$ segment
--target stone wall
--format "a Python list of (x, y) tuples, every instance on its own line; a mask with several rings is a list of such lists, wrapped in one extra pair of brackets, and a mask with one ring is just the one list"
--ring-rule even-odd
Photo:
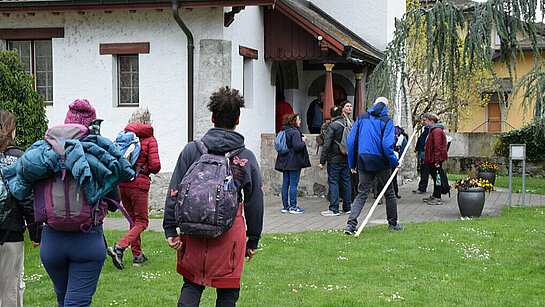
[[(467, 174), (472, 177), (476, 177), (476, 170), (473, 163), (488, 161), (495, 163), (499, 168), (498, 174), (505, 175), (509, 175), (509, 159), (502, 157), (485, 157), (470, 156), (466, 157), (450, 157), (444, 167), (448, 173), (456, 173)], [(526, 166), (525, 169), (527, 177), (545, 177), (545, 162), (526, 162)], [(522, 175), (522, 161), (513, 161), (513, 175), (520, 176)]]

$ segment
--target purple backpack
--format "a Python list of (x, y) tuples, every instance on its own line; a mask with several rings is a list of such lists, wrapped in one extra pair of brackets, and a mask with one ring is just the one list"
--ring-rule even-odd
[(230, 229), (234, 222), (239, 207), (238, 194), (230, 167), (230, 159), (242, 151), (244, 147), (239, 148), (221, 155), (210, 154), (201, 139), (194, 141), (202, 154), (200, 158), (192, 164), (177, 187), (177, 198), (175, 208), (175, 218), (182, 234), (208, 238), (218, 238)]
[(68, 139), (80, 140), (89, 134), (88, 128), (82, 125), (76, 124), (66, 124), (52, 127), (45, 133), (45, 140), (51, 145), (53, 150), (61, 156), (62, 170), (45, 179), (36, 182), (33, 189), (34, 199), (34, 213), (36, 222), (45, 222), (51, 227), (57, 230), (74, 232), (79, 231), (87, 232), (94, 225), (103, 219), (107, 212), (107, 203), (100, 199), (96, 204), (89, 205), (86, 201), (82, 190), (78, 182), (72, 175), (70, 171), (67, 172), (64, 166), (65, 154), (64, 141)]

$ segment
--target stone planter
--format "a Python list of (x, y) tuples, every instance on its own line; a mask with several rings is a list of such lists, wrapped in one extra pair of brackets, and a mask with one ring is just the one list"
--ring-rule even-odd
[(494, 185), (495, 181), (496, 173), (496, 171), (482, 171), (478, 170), (477, 173), (477, 178), (482, 179), (487, 179), (490, 184)]
[(457, 200), (459, 208), (461, 215), (465, 217), (476, 216), (481, 216), (485, 201), (485, 190), (481, 187), (474, 187), (476, 188), (458, 189)]

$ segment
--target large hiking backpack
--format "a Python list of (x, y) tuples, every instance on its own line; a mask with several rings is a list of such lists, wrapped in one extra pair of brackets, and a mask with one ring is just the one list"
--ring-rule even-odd
[(51, 145), (53, 150), (61, 156), (62, 170), (45, 179), (35, 182), (33, 190), (34, 198), (34, 209), (35, 221), (38, 223), (45, 222), (51, 227), (57, 230), (74, 232), (79, 231), (87, 232), (94, 225), (103, 219), (107, 211), (107, 203), (100, 199), (96, 204), (88, 204), (79, 183), (70, 172), (64, 168), (65, 152), (64, 144), (66, 139), (79, 140), (87, 136), (89, 132), (88, 128), (82, 125), (76, 124), (66, 124), (53, 127), (48, 130), (45, 135), (45, 140)]
[[(10, 194), (7, 184), (4, 180), (3, 175), (0, 170), (0, 225), (7, 219), (12, 210), (12, 204), (9, 200)], [(4, 153), (0, 152), (0, 169), (6, 167), (14, 162), (6, 158)]]
[(230, 168), (231, 158), (241, 152), (245, 147), (239, 148), (221, 155), (210, 154), (201, 139), (194, 141), (202, 154), (200, 158), (192, 164), (177, 187), (177, 197), (175, 207), (175, 218), (182, 234), (208, 238), (215, 238), (219, 237), (229, 230), (233, 224), (236, 217), (239, 205), (238, 194)]
[(119, 132), (114, 143), (120, 150), (125, 158), (130, 162), (135, 170), (137, 160), (141, 149), (140, 139), (136, 136), (135, 132), (124, 130)]
[(282, 130), (276, 135), (275, 142), (275, 150), (280, 154), (285, 154), (289, 152), (289, 148), (287, 144), (286, 136), (286, 132), (291, 129), (286, 129), (288, 130)]
[(338, 122), (343, 127), (343, 131), (342, 135), (341, 140), (340, 142), (335, 142), (337, 143), (339, 147), (339, 151), (344, 155), (347, 155), (347, 139), (351, 129), (348, 124), (348, 123), (345, 118), (345, 122), (344, 123)]

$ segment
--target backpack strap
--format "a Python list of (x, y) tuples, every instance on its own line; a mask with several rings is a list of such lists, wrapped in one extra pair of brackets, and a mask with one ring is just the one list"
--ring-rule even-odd
[(235, 149), (226, 153), (225, 152), (225, 156), (228, 160), (229, 159), (242, 152), (245, 148), (245, 146), (242, 146), (242, 147)]
[(200, 139), (194, 141), (197, 146), (198, 150), (202, 153), (200, 154), (206, 154), (208, 153), (208, 149), (204, 143), (204, 142)]
[(102, 200), (106, 200), (112, 203), (121, 211), (128, 221), (131, 227), (132, 227), (136, 224), (134, 222), (127, 213), (121, 205), (116, 201), (112, 199), (107, 197), (103, 197)]

